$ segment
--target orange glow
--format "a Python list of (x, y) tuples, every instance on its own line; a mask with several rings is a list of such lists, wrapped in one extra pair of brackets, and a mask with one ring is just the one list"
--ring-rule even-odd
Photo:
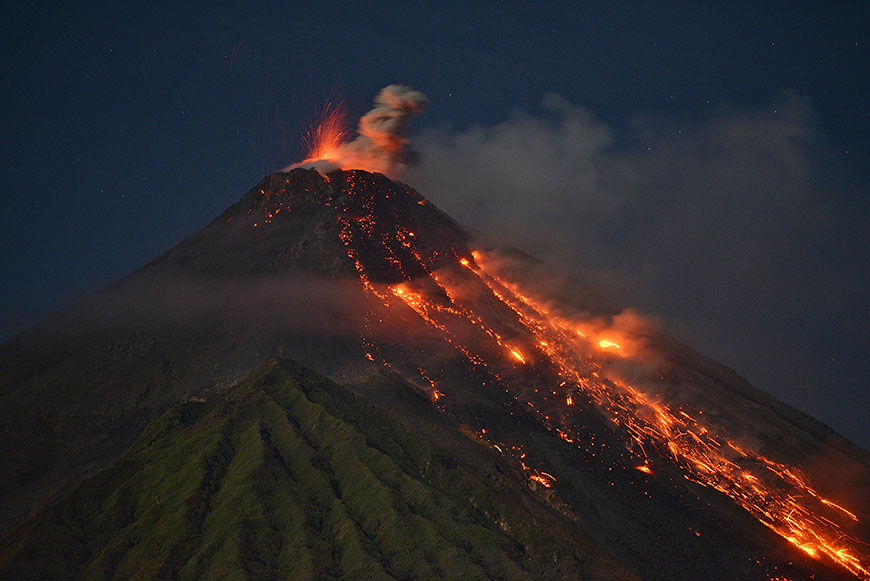
[(647, 474), (652, 475), (653, 473), (651, 469), (646, 465), (640, 465), (636, 467), (636, 469)]
[(338, 157), (340, 148), (347, 138), (347, 113), (342, 100), (335, 104), (329, 103), (324, 107), (319, 122), (309, 130), (303, 138), (303, 146), (307, 157), (303, 163), (313, 161), (334, 159)]
[(858, 517), (855, 514), (831, 501), (825, 499), (821, 499), (821, 502), (827, 505), (835, 508), (846, 514), (853, 520), (857, 522), (859, 521)]
[(529, 474), (529, 478), (534, 481), (540, 484), (546, 488), (552, 488), (555, 481), (553, 477), (546, 473), (532, 472), (534, 473)]
[(522, 354), (518, 349), (514, 348), (510, 348), (510, 352), (513, 356), (516, 359), (520, 362), (524, 364), (526, 363), (526, 361)]
[(621, 346), (618, 344), (606, 339), (601, 339), (598, 343), (602, 349), (621, 349)]

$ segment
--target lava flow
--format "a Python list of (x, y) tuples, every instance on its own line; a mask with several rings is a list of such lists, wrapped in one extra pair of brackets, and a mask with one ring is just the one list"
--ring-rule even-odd
[[(516, 284), (497, 275), (481, 253), (472, 253), (473, 261), (456, 253), (451, 256), (428, 255), (419, 248), (412, 232), (401, 229), (389, 233), (367, 207), (360, 215), (348, 216), (343, 220), (342, 238), (366, 288), (391, 312), (404, 305), (477, 371), (484, 369), (516, 399), (523, 399), (540, 414), (540, 419), (567, 441), (574, 442), (570, 434), (555, 427), (568, 424), (540, 410), (543, 402), (561, 401), (563, 417), (572, 413), (572, 398), (582, 395), (592, 399), (618, 431), (624, 434), (630, 449), (639, 457), (637, 469), (652, 476), (651, 463), (666, 461), (680, 469), (687, 479), (723, 492), (765, 525), (813, 558), (828, 558), (858, 576), (870, 576), (865, 543), (846, 532), (846, 527), (858, 518), (848, 510), (821, 496), (798, 470), (745, 447), (726, 434), (724, 430), (703, 420), (704, 413), (651, 396), (606, 365), (607, 358), (635, 357), (631, 337), (582, 320), (575, 321), (555, 314)], [(458, 273), (442, 266), (448, 260), (483, 283), (502, 307), (507, 307), (532, 341), (520, 341), (520, 334), (508, 339), (502, 321), (490, 321), (469, 301), (464, 301)], [(561, 385), (537, 402), (513, 389), (506, 361), (492, 361), (491, 353), (499, 353), (521, 367), (549, 365), (556, 369)], [(358, 254), (360, 248), (376, 249), (406, 282), (384, 287), (374, 284)], [(433, 401), (444, 401), (432, 378), (438, 371), (419, 369), (431, 386)], [(551, 486), (552, 481), (536, 471), (529, 476), (543, 486)], [(385, 365), (393, 364), (383, 352), (379, 354)], [(368, 343), (377, 351), (376, 340)]]
[[(693, 407), (671, 395), (680, 391), (676, 380), (650, 362), (658, 352), (650, 333), (619, 322), (619, 315), (576, 317), (556, 298), (522, 284), (503, 269), (497, 255), (468, 251), (462, 233), (449, 218), (433, 210), (417, 192), (364, 172), (331, 173), (328, 182), (343, 194), (332, 200), (338, 213), (338, 237), (370, 300), (363, 341), (367, 359), (387, 367), (422, 386), (439, 409), (452, 413), (452, 381), (478, 381), (481, 389), (500, 396), (512, 411), (536, 419), (551, 433), (577, 449), (575, 454), (595, 456), (582, 428), (591, 408), (625, 448), (619, 456), (627, 469), (652, 480), (676, 471), (689, 481), (721, 492), (761, 523), (815, 560), (841, 567), (857, 577), (870, 578), (870, 554), (867, 543), (853, 534), (860, 517), (839, 503), (826, 497), (799, 469), (748, 444), (701, 407)], [(479, 425), (475, 433), (496, 450), (516, 460), (531, 482), (544, 489), (557, 489), (557, 478), (539, 464), (530, 464), (521, 446), (499, 440)]]
[[(517, 315), (530, 332), (535, 335), (548, 359), (558, 367), (561, 377), (592, 397), (613, 423), (630, 435), (646, 459), (648, 449), (654, 449), (682, 470), (686, 478), (726, 494), (765, 525), (814, 558), (826, 557), (858, 576), (869, 577), (867, 543), (848, 534), (843, 526), (858, 521), (857, 515), (821, 496), (798, 470), (740, 445), (720, 429), (700, 419), (703, 413), (654, 399), (622, 378), (606, 366), (579, 358), (575, 322), (545, 313), (549, 310), (519, 292), (512, 291), (516, 286), (487, 271), (486, 262), (477, 254), (478, 275)], [(597, 345), (603, 349), (620, 348), (616, 343), (602, 338)], [(650, 469), (643, 464), (639, 469), (650, 474)]]

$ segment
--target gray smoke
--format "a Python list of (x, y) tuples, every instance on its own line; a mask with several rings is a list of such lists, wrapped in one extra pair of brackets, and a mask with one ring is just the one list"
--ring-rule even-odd
[(401, 85), (389, 85), (381, 90), (375, 98), (375, 107), (360, 119), (358, 129), (359, 137), (348, 146), (348, 150), (379, 156), (386, 154), (394, 157), (393, 162), (401, 162), (408, 145), (408, 141), (405, 136), (411, 118), (424, 110), (429, 101), (423, 93)]
[(335, 169), (363, 169), (368, 171), (379, 172), (391, 177), (396, 177), (405, 166), (408, 158), (408, 142), (406, 135), (411, 118), (423, 111), (429, 103), (428, 98), (421, 92), (403, 85), (389, 85), (380, 90), (375, 99), (375, 106), (360, 119), (358, 126), (358, 138), (341, 146), (336, 157), (326, 160), (309, 160), (289, 166), (285, 171), (299, 167), (312, 168), (322, 171), (329, 171)]
[(866, 414), (857, 413), (845, 420), (836, 400), (854, 400), (862, 388), (855, 378), (866, 377), (867, 314), (866, 305), (866, 238), (857, 194), (867, 186), (843, 173), (843, 166), (819, 152), (831, 148), (818, 128), (810, 100), (788, 92), (764, 107), (714, 107), (691, 118), (638, 116), (625, 128), (608, 126), (586, 108), (551, 93), (533, 110), (517, 110), (501, 123), (460, 128), (432, 127), (413, 139), (421, 160), (403, 178), (453, 217), (510, 246), (519, 247), (607, 292), (616, 302), (660, 315), (667, 329), (696, 348), (733, 367), (759, 387), (826, 420), (832, 418), (855, 439), (867, 441)]

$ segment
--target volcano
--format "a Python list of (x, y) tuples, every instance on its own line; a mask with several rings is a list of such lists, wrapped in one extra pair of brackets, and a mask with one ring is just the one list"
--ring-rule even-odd
[(295, 169), (268, 176), (209, 225), (132, 274), (4, 344), (0, 353), (2, 533), (0, 569), (10, 575), (39, 571), (55, 576), (104, 575), (162, 577), (244, 574), (253, 577), (402, 577), (835, 579), (870, 578), (870, 455), (821, 423), (755, 389), (732, 371), (660, 332), (654, 325), (516, 249), (487, 246), (413, 189), (377, 173)]

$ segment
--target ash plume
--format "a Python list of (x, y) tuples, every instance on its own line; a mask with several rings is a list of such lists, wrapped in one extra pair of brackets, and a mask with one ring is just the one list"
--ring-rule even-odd
[[(285, 168), (284, 172), (300, 167), (328, 171), (339, 169), (362, 169), (375, 172), (379, 172), (394, 178), (404, 167), (409, 157), (408, 140), (406, 134), (411, 118), (423, 111), (430, 102), (424, 93), (403, 85), (389, 85), (380, 90), (375, 99), (375, 106), (358, 121), (358, 137), (350, 142), (341, 144), (334, 152), (325, 157), (316, 156)], [(317, 144), (312, 149), (316, 151)]]

